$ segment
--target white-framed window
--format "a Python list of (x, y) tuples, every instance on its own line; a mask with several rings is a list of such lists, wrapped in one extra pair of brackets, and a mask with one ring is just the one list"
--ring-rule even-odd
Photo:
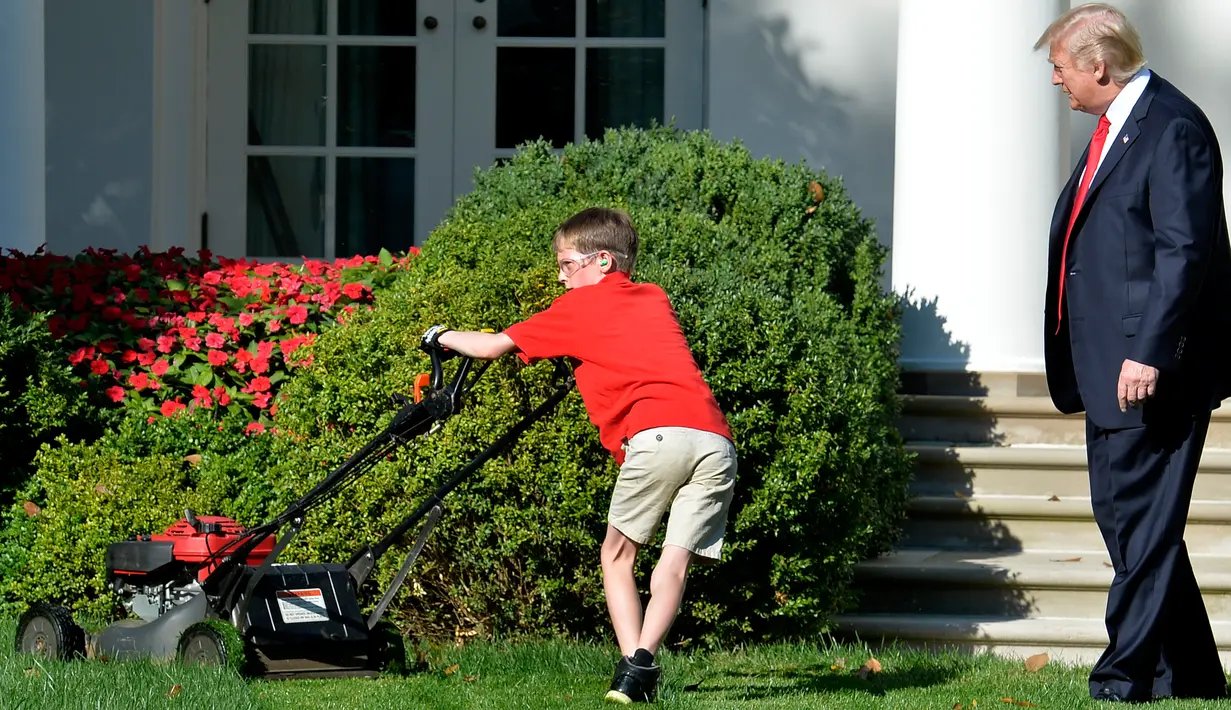
[(542, 136), (557, 146), (599, 135), (605, 127), (675, 121), (682, 128), (702, 127), (704, 11), (700, 0), (212, 0), (209, 4), (207, 172), (208, 247), (221, 255), (263, 258), (332, 257), (400, 250), (422, 242), (457, 197), (470, 189), (473, 172), (513, 153), (515, 144)]

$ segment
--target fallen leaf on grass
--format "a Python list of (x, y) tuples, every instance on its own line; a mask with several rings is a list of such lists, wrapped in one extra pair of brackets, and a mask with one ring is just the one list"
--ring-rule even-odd
[(882, 666), (880, 662), (874, 658), (869, 658), (854, 674), (861, 678), (866, 678), (871, 674), (881, 672)]
[(111, 495), (111, 491), (103, 484), (98, 484), (94, 489), (95, 492), (104, 495)]
[(203, 457), (199, 454), (191, 454), (184, 457), (184, 461), (191, 464), (195, 465), (200, 463)]
[(23, 504), (23, 508), (28, 517), (33, 517), (39, 514), (41, 511), (40, 507), (31, 501), (25, 501)]
[(182, 686), (179, 684), (174, 684), (171, 688), (166, 695), (167, 697), (174, 698), (179, 695), (182, 691)]
[(963, 709), (963, 705), (959, 702), (954, 705), (952, 710), (961, 710)]
[(1016, 700), (1006, 697), (1001, 699), (1001, 703), (1006, 703), (1024, 707), (1037, 707), (1035, 704), (1025, 701)]
[(471, 674), (473, 675), (468, 675), (463, 678), (464, 682), (470, 683), (475, 681), (479, 677), (478, 674)]
[(455, 663), (445, 668), (443, 672), (445, 676), (449, 676), (458, 671), (460, 667), (460, 663)]
[(24, 669), (24, 674), (27, 676), (39, 676), (39, 668), (34, 667)]
[(831, 670), (844, 670), (846, 667), (846, 659), (843, 657), (835, 660), (831, 666)]
[(1029, 672), (1036, 672), (1048, 664), (1049, 660), (1049, 656), (1045, 652), (1028, 657), (1025, 662), (1025, 670)]

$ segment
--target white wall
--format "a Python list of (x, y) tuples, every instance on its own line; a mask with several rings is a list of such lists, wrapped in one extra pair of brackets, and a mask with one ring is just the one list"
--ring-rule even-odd
[(150, 240), (153, 128), (154, 15), (152, 0), (45, 0), (46, 124), (46, 232), (49, 251), (71, 254), (90, 246), (115, 248), (129, 253)]
[(882, 243), (891, 244), (893, 197), (895, 75), (897, 59), (897, 0), (709, 0), (707, 125), (718, 140), (740, 139), (757, 157), (771, 156), (793, 161), (804, 159), (811, 166), (842, 177), (853, 200), (875, 224)]
[[(875, 221), (882, 243), (893, 244), (895, 141), (899, 0), (709, 0), (706, 124), (718, 139), (738, 138), (757, 155), (800, 160), (843, 177), (853, 200)], [(1224, 37), (1231, 22), (1231, 0), (1120, 0), (1118, 4), (1141, 32), (1150, 66), (1180, 88), (1205, 110), (1222, 142), (1225, 163), (1231, 154), (1231, 42)], [(968, 307), (971, 299), (938, 298), (927, 328), (910, 328), (903, 344), (903, 361), (938, 362), (936, 353), (978, 353), (980, 337), (1002, 339), (1003, 322), (979, 325), (991, 316)], [(969, 102), (968, 121), (994, 120), (991, 112), (978, 108), (979, 87), (963, 85), (963, 63), (984, 61), (981, 57), (963, 56), (961, 41), (937, 36), (935, 62), (937, 102)], [(1096, 117), (1073, 113), (1054, 161), (1066, 180), (1094, 128)], [(1051, 75), (1045, 51), (1039, 51), (1037, 81), (1049, 85)], [(1031, 44), (1046, 27), (1023, 29)], [(998, 0), (985, 0), (991, 13), (999, 10)], [(1040, 302), (1025, 306), (1042, 310), (1041, 296), (1024, 296)], [(1046, 250), (1046, 234), (1037, 239), (1038, 249)], [(1035, 328), (1037, 317), (1019, 327)], [(892, 252), (885, 279), (894, 269)], [(964, 323), (959, 334), (952, 331), (955, 323)], [(1043, 210), (1049, 218), (1054, 199)], [(1230, 181), (1224, 187), (1231, 203)], [(965, 369), (955, 364), (941, 367)]]

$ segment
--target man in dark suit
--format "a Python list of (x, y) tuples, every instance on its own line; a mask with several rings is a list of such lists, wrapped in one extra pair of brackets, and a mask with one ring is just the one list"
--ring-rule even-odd
[(1054, 83), (1066, 92), (1072, 109), (1100, 116), (1099, 126), (1058, 201), (1052, 219), (1045, 312), (1045, 362), (1051, 397), (1061, 413), (1085, 412), (1092, 507), (1115, 571), (1105, 610), (1109, 644), (1090, 674), (1091, 697), (1113, 701), (1141, 701), (1156, 697), (1225, 697), (1226, 679), (1183, 537), (1194, 482), (1212, 410), (1231, 393), (1231, 257), (1223, 199), (1223, 164), (1215, 135), (1204, 113), (1175, 87), (1147, 69), (1137, 33), (1118, 10), (1102, 3), (1077, 7), (1054, 21), (1034, 48), (1049, 47)]

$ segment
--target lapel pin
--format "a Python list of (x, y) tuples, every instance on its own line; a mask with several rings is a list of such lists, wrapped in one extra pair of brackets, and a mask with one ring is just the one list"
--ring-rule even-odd
[(1129, 137), (1126, 133), (1121, 140), (1125, 143), (1128, 143), (1129, 141)]

